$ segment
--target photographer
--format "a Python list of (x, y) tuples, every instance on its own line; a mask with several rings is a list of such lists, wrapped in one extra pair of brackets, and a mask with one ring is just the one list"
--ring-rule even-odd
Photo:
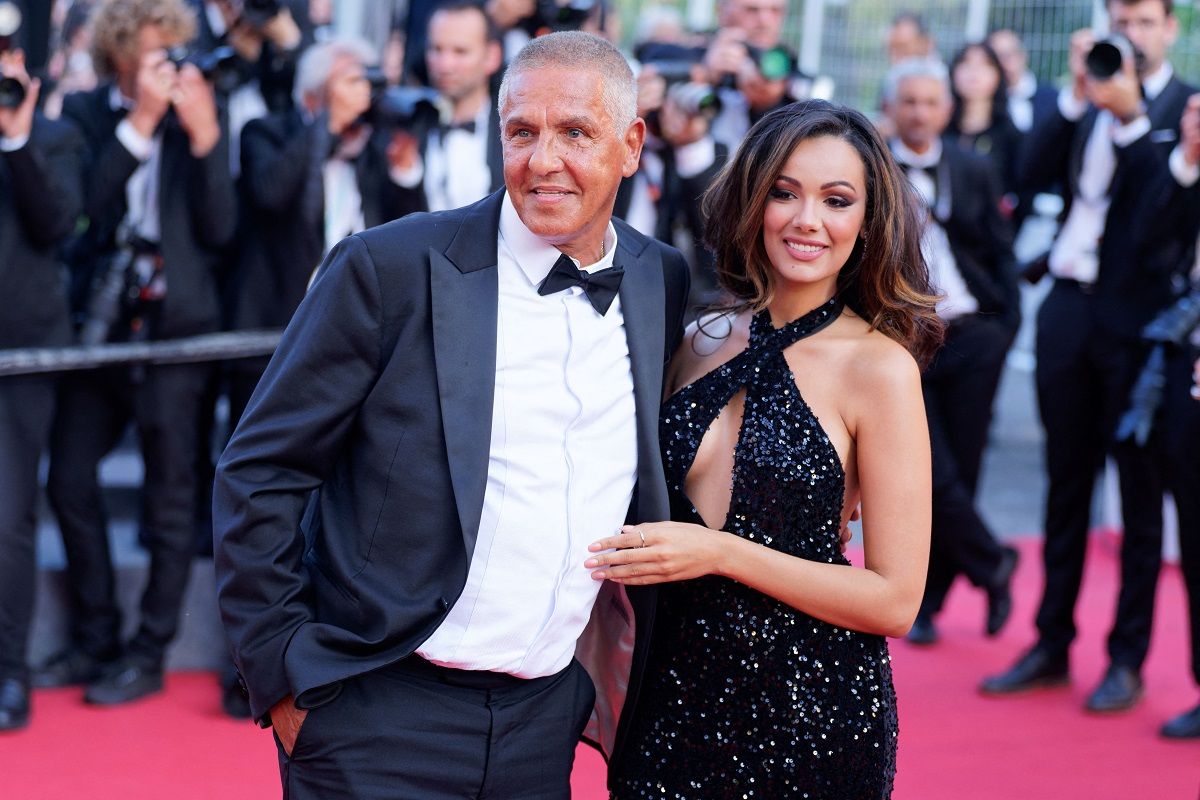
[[(1182, 291), (1188, 297), (1172, 306), (1172, 312), (1190, 301), (1191, 313), (1174, 318), (1179, 323), (1165, 326), (1164, 363), (1160, 410), (1149, 409), (1155, 422), (1145, 446), (1166, 466), (1165, 488), (1171, 493), (1177, 511), (1181, 567), (1187, 592), (1191, 639), (1190, 664), (1194, 681), (1200, 687), (1200, 457), (1200, 403), (1200, 329), (1196, 324), (1200, 311), (1200, 285), (1194, 281)], [(1160, 173), (1151, 191), (1147, 192), (1138, 224), (1149, 240), (1164, 238), (1176, 244), (1180, 273), (1194, 272), (1197, 255), (1195, 246), (1200, 229), (1200, 93), (1189, 96), (1180, 121), (1180, 141), (1170, 154), (1171, 169)], [(1159, 732), (1166, 738), (1200, 739), (1200, 703), (1164, 723)]]
[(420, 210), (441, 210), (457, 208), (479, 200), (503, 186), (502, 158), (495, 78), (503, 63), (499, 32), (478, 3), (471, 0), (449, 0), (441, 4), (429, 20), (425, 56), (431, 86), (438, 92), (437, 108), (427, 104), (409, 127), (408, 135), (398, 136), (393, 156), (400, 168), (395, 178), (411, 193), (407, 202)]
[(1115, 456), (1119, 472), (1124, 533), (1121, 554), (1121, 585), (1115, 620), (1108, 640), (1109, 670), (1085, 704), (1090, 712), (1129, 710), (1142, 696), (1141, 668), (1149, 645), (1156, 582), (1161, 562), (1163, 462), (1151, 449), (1113, 441), (1117, 422), (1145, 357), (1141, 328), (1172, 300), (1178, 274), (1181, 230), (1150, 237), (1138, 222), (1148, 187), (1164, 176), (1189, 88), (1176, 78), (1166, 56), (1179, 31), (1171, 0), (1108, 0), (1112, 31), (1123, 39), (1101, 44), (1091, 30), (1079, 31), (1072, 35), (1069, 61), (1073, 81), (1060, 92), (1056, 111), (1034, 127), (1027, 142), (1021, 178), (1029, 190), (1041, 190), (1058, 182), (1067, 189), (1064, 221), (1048, 257), (1053, 284), (1038, 313), (1036, 384), (1045, 434), (1049, 484), (1045, 520), (1045, 587), (1037, 619), (1039, 640), (1009, 671), (986, 680), (981, 687), (986, 693), (1003, 694), (1069, 681), (1068, 648), (1075, 635), (1074, 613), (1087, 544), (1091, 501), (1096, 475), (1107, 454)]
[[(106, 81), (93, 91), (67, 96), (62, 116), (80, 129), (87, 144), (85, 207), (87, 228), (73, 248), (77, 309), (82, 315), (81, 339), (87, 343), (170, 339), (218, 330), (217, 254), (234, 233), (235, 196), (212, 88), (195, 64), (171, 61), (166, 51), (193, 38), (196, 16), (183, 0), (102, 0), (92, 16), (94, 63)], [(95, 704), (119, 704), (162, 690), (164, 650), (175, 634), (192, 558), (197, 410), (207, 373), (205, 365), (114, 367), (69, 374), (62, 382), (53, 436), (48, 495), (58, 518), (66, 551), (73, 618), (71, 644), (34, 675), (37, 686), (87, 684), (84, 699)], [(144, 466), (143, 524), (150, 556), (149, 576), (142, 595), (140, 623), (132, 640), (122, 647), (104, 512), (96, 466), (121, 439), (130, 421), (136, 426)]]
[[(311, 46), (298, 61), (293, 110), (250, 121), (242, 136), (242, 176), (248, 214), (247, 235), (232, 296), (234, 328), (283, 328), (302, 299), (313, 272), (330, 247), (345, 236), (416, 210), (415, 204), (405, 205), (404, 195), (389, 177), (395, 166), (388, 157), (402, 149), (394, 143), (399, 132), (388, 125), (371, 124), (372, 92), (365, 68), (376, 60), (374, 50), (365, 42), (355, 39), (337, 39)], [(235, 425), (265, 365), (265, 359), (246, 359), (230, 364), (230, 423)]]
[[(57, 247), (73, 228), (83, 200), (80, 179), (83, 143), (71, 125), (46, 119), (35, 111), (42, 84), (26, 75), (23, 53), (0, 47), (0, 196), (6, 199), (0, 203), (0, 294), (8, 304), (0, 319), (0, 349), (66, 345), (70, 336), (66, 297), (56, 257)], [(26, 657), (37, 575), (36, 558), (38, 463), (49, 434), (54, 404), (55, 380), (46, 376), (0, 376), (0, 731), (22, 728), (29, 718), (29, 680)]]

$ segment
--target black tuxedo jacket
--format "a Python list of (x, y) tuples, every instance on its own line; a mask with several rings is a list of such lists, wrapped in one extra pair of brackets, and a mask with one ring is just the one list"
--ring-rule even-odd
[(949, 216), (942, 222), (959, 270), (969, 290), (979, 303), (979, 312), (1005, 322), (1015, 329), (1019, 323), (1019, 291), (1017, 287), (1012, 231), (1009, 221), (1001, 214), (1000, 205), (1002, 190), (992, 161), (985, 156), (963, 150), (952, 138), (945, 138), (937, 176), (940, 192), (948, 188), (950, 193)]
[[(407, 657), (437, 628), (463, 589), (480, 522), (487, 474), (494, 381), (497, 313), (497, 235), (502, 193), (462, 209), (407, 217), (347, 238), (331, 252), (288, 328), (217, 468), (214, 498), (215, 559), (220, 610), (256, 719), (290, 692), (302, 706), (318, 704), (337, 692), (340, 681)], [(669, 518), (669, 509), (657, 435), (664, 365), (681, 337), (688, 274), (681, 255), (614, 220), (620, 241), (613, 262), (626, 270), (620, 293), (635, 388), (638, 470), (630, 521)], [(643, 643), (653, 614), (654, 592), (629, 592)], [(640, 673), (645, 648), (640, 646), (623, 672), (592, 673), (600, 689)], [(611, 709), (603, 713), (601, 737), (612, 744), (615, 718)], [(622, 604), (606, 595), (596, 604), (599, 617)], [(623, 635), (610, 621), (604, 635)], [(590, 639), (583, 649), (605, 650)]]
[[(308, 284), (325, 251), (325, 205), (322, 167), (336, 144), (327, 127), (327, 116), (322, 113), (307, 123), (299, 111), (293, 110), (247, 122), (241, 137), (242, 188), (247, 216), (244, 245), (238, 259), (237, 274), (230, 296), (234, 329), (285, 327), (303, 297)], [(355, 164), (365, 226), (372, 227), (399, 217), (408, 210), (397, 188), (388, 178), (387, 131), (375, 130)]]
[[(1150, 236), (1143, 211), (1148, 198), (1168, 170), (1168, 156), (1178, 141), (1179, 122), (1187, 97), (1196, 90), (1173, 77), (1148, 106), (1151, 131), (1126, 147), (1116, 147), (1117, 164), (1110, 190), (1111, 201), (1099, 250), (1099, 271), (1094, 293), (1092, 325), (1097, 332), (1125, 341), (1137, 341), (1142, 327), (1171, 300), (1175, 276), (1178, 270), (1183, 231), (1169, 232), (1164, 236)], [(1084, 150), (1096, 120), (1098, 110), (1091, 108), (1077, 123), (1065, 119), (1057, 109), (1030, 132), (1022, 164), (1022, 183), (1036, 191), (1058, 183), (1065, 188), (1064, 221), (1077, 191)]]
[[(215, 331), (219, 326), (217, 279), (221, 249), (230, 241), (236, 226), (236, 196), (230, 171), (227, 144), (224, 136), (211, 152), (199, 160), (191, 155), (188, 136), (170, 115), (161, 124), (162, 139), (158, 204), (167, 292), (156, 334), (160, 339)], [(88, 218), (87, 231), (72, 250), (76, 303), (85, 303), (93, 269), (116, 250), (115, 234), (127, 211), (125, 185), (140, 163), (116, 138), (116, 127), (124, 115), (109, 105), (110, 83), (94, 89), (65, 97), (62, 116), (77, 126), (87, 144), (85, 168), (85, 213)]]
[(6, 308), (0, 316), (0, 348), (65, 345), (69, 342), (68, 305), (57, 258), (58, 245), (73, 230), (83, 202), (82, 177), (83, 141), (75, 129), (67, 123), (49, 120), (37, 115), (27, 144), (16, 151), (0, 153), (0, 297), (5, 298)]

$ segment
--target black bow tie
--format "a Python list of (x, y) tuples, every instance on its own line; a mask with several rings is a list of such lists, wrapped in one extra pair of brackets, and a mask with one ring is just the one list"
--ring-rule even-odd
[(476, 124), (475, 120), (468, 120), (468, 121), (453, 123), (445, 123), (438, 126), (439, 131), (443, 137), (454, 131), (462, 131), (474, 135), (476, 131)]
[(559, 292), (574, 286), (582, 287), (592, 306), (599, 314), (604, 315), (610, 307), (617, 294), (623, 274), (623, 267), (611, 267), (592, 273), (579, 270), (568, 256), (562, 254), (557, 260), (549, 273), (539, 286), (538, 293), (543, 296)]

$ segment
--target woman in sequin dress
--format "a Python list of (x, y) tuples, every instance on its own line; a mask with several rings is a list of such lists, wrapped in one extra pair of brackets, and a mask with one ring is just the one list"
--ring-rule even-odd
[[(662, 584), (644, 676), (636, 698), (627, 701), (624, 739), (610, 769), (614, 798), (822, 798), (842, 800), (889, 797), (895, 768), (898, 718), (885, 637), (907, 632), (922, 597), (931, 516), (929, 447), (918, 367), (941, 338), (909, 190), (880, 137), (861, 113), (813, 100), (774, 111), (758, 123), (706, 196), (709, 244), (716, 252), (719, 277), (737, 305), (694, 326), (672, 364), (659, 435), (672, 499), (672, 520), (629, 528), (592, 546), (594, 577), (629, 584)], [(861, 501), (866, 568), (853, 568), (843, 555), (840, 531)]]

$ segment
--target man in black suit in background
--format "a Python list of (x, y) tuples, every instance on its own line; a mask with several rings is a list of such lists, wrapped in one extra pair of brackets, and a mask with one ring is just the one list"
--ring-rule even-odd
[(503, 186), (503, 169), (495, 79), (504, 62), (499, 31), (479, 3), (472, 0), (451, 0), (441, 3), (430, 19), (425, 41), (425, 61), (430, 84), (439, 94), (436, 110), (424, 105), (420, 108), (429, 112), (416, 115), (409, 135), (398, 138), (397, 180), (412, 195), (408, 204), (421, 210), (443, 210), (469, 205)]
[[(109, 78), (93, 91), (67, 96), (62, 115), (81, 131), (88, 147), (84, 169), (87, 228), (73, 250), (77, 306), (84, 319), (81, 336), (85, 342), (161, 340), (217, 331), (220, 321), (217, 291), (218, 253), (235, 231), (235, 196), (212, 88), (194, 65), (175, 66), (165, 49), (190, 40), (195, 32), (195, 15), (183, 0), (103, 0), (92, 17), (97, 70)], [(86, 683), (85, 700), (98, 704), (122, 703), (162, 690), (164, 649), (174, 636), (194, 550), (196, 418), (208, 368), (192, 365), (126, 366), (68, 374), (62, 381), (52, 441), (48, 493), (63, 535), (73, 616), (71, 644), (34, 676), (38, 686)], [(135, 424), (145, 468), (142, 517), (151, 561), (137, 633), (122, 647), (105, 515), (97, 474), (98, 463), (118, 444), (131, 421)]]
[(934, 621), (956, 576), (961, 573), (987, 594), (986, 634), (997, 634), (1011, 611), (1010, 583), (1017, 557), (1016, 549), (999, 544), (975, 508), (975, 495), (994, 402), (1006, 355), (1019, 323), (1019, 298), (1015, 280), (1011, 229), (1000, 213), (1000, 188), (990, 160), (960, 148), (952, 138), (943, 138), (953, 107), (948, 70), (939, 60), (925, 58), (902, 61), (891, 68), (886, 82), (885, 109), (897, 134), (889, 146), (925, 205), (927, 217), (921, 245), (934, 283), (943, 294), (937, 311), (947, 325), (946, 341), (921, 378), (933, 455), (933, 517), (929, 573), (922, 605), (908, 638), (916, 644), (932, 644), (937, 637)]
[[(610, 217), (619, 181), (635, 171), (644, 135), (631, 74), (621, 53), (599, 37), (571, 32), (533, 39), (510, 65), (499, 99), (506, 189), (464, 209), (411, 216), (347, 238), (331, 252), (286, 333), (218, 467), (214, 508), (215, 548), (220, 608), (255, 718), (274, 727), (287, 797), (494, 797), (567, 798), (574, 750), (599, 694), (614, 686), (635, 698), (648, 631), (654, 594), (598, 587), (584, 567), (590, 542), (628, 521), (661, 518), (669, 512), (656, 432), (664, 364), (680, 340), (688, 275), (681, 255)], [(593, 735), (609, 752), (620, 747), (619, 696), (597, 705)], [(624, 662), (588, 673), (572, 655), (578, 650)]]
[[(83, 143), (75, 129), (66, 123), (48, 120), (35, 112), (41, 82), (28, 80), (21, 51), (0, 53), (0, 75), (18, 80), (25, 89), (25, 100), (16, 107), (0, 106), (0, 293), (7, 305), (0, 317), (0, 349), (62, 346), (70, 342), (67, 302), (57, 257), (58, 244), (72, 231), (82, 205), (81, 169)], [(24, 727), (29, 718), (29, 679), (26, 658), (37, 576), (36, 558), (38, 463), (48, 440), (54, 405), (55, 379), (46, 375), (0, 377), (0, 731)]]
[[(396, 218), (414, 209), (388, 175), (393, 171), (388, 152), (397, 130), (385, 124), (375, 124), (370, 117), (371, 89), (364, 70), (375, 62), (374, 50), (363, 39), (341, 38), (311, 45), (297, 64), (294, 109), (248, 122), (243, 132), (241, 187), (247, 212), (245, 237), (229, 299), (234, 329), (281, 328), (288, 324), (323, 256), (343, 237)], [(237, 422), (266, 365), (266, 359), (245, 359), (229, 364), (230, 426)]]
[(1117, 73), (1106, 79), (1090, 76), (1085, 59), (1097, 39), (1090, 30), (1077, 31), (1071, 38), (1070, 64), (1073, 80), (1059, 95), (1056, 112), (1033, 130), (1027, 142), (1022, 181), (1035, 190), (1059, 181), (1068, 195), (1064, 220), (1048, 259), (1054, 284), (1038, 312), (1036, 377), (1040, 412), (1046, 435), (1046, 461), (1049, 479), (1043, 553), (1046, 583), (1037, 618), (1038, 642), (1007, 671), (984, 681), (980, 690), (991, 695), (1068, 682), (1068, 649), (1075, 635), (1074, 612), (1083, 572), (1094, 481), (1107, 453), (1115, 456), (1120, 478), (1123, 524), (1121, 583), (1114, 624), (1108, 639), (1109, 669), (1085, 705), (1092, 712), (1122, 711), (1133, 706), (1142, 695), (1141, 667), (1149, 646), (1156, 585), (1161, 563), (1164, 461), (1150, 449), (1113, 441), (1117, 421), (1146, 355), (1139, 336), (1144, 325), (1174, 299), (1183, 252), (1190, 246), (1182, 229), (1151, 237), (1138, 222), (1152, 186), (1161, 178), (1179, 134), (1179, 121), (1190, 89), (1175, 77), (1166, 56), (1179, 28), (1171, 0), (1109, 0), (1111, 28), (1131, 41), (1138, 55), (1128, 54)]

